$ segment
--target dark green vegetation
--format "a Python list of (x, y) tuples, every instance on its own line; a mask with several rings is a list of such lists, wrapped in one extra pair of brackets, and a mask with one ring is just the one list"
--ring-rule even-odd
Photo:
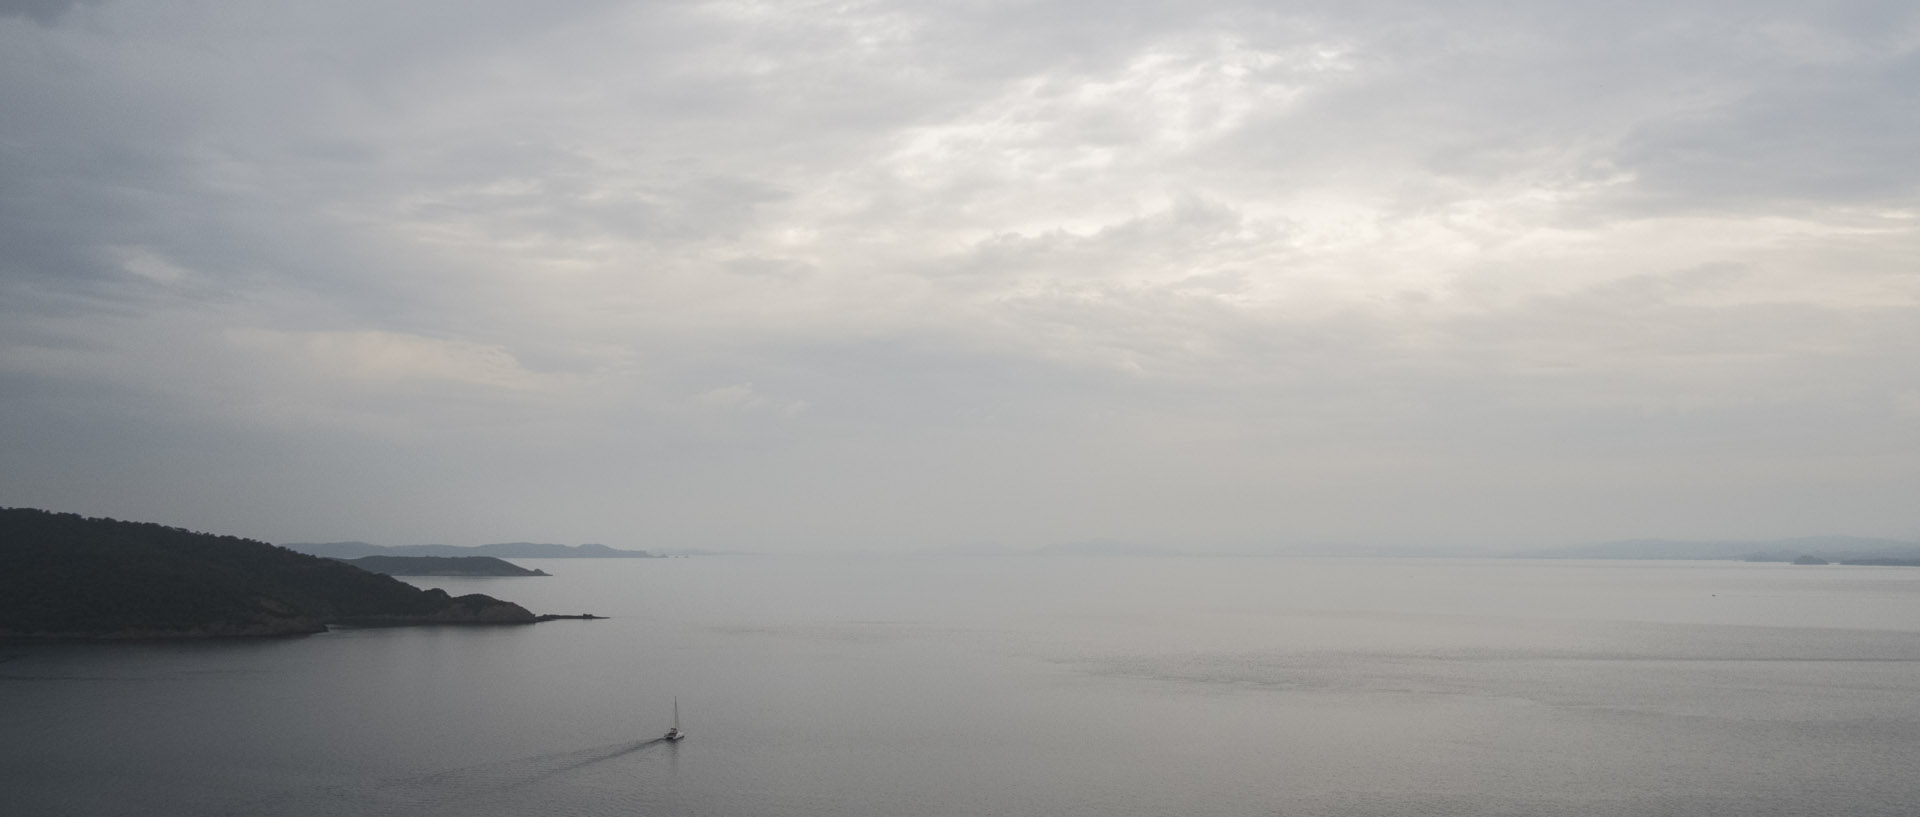
[(95, 639), (184, 638), (295, 634), (323, 631), (328, 624), (529, 623), (540, 619), (520, 606), (477, 594), (454, 598), (439, 590), (421, 590), (391, 577), (370, 573), (342, 562), (301, 554), (258, 541), (199, 533), (165, 526), (24, 509), (0, 509), (0, 638), (80, 638)]
[(367, 556), (430, 556), (451, 557), (488, 556), (506, 558), (657, 558), (645, 550), (621, 550), (598, 544), (569, 545), (521, 542), (503, 543), (474, 546), (458, 546), (441, 544), (384, 546), (355, 541), (322, 543), (288, 543), (282, 546), (298, 552), (338, 559), (351, 559)]
[(343, 561), (370, 572), (394, 576), (550, 576), (546, 572), (535, 569), (531, 570), (494, 557), (482, 556), (450, 557), (422, 556), (367, 556)]

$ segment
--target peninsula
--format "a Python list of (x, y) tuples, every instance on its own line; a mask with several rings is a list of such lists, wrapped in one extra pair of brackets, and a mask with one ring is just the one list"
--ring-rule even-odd
[(525, 624), (561, 616), (537, 616), (518, 605), (481, 594), (454, 597), (441, 590), (427, 590), (335, 560), (306, 555), (258, 541), (195, 532), (159, 525), (11, 507), (0, 513), (0, 640), (112, 640), (285, 635), (323, 632), (331, 625), (376, 626), (427, 624)]
[(440, 556), (365, 556), (341, 561), (370, 572), (393, 576), (492, 577), (551, 576), (543, 570), (524, 568), (501, 559), (487, 556), (444, 557)]

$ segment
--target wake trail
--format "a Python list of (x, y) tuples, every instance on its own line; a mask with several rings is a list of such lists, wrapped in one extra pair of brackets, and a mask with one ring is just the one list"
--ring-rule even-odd
[[(523, 808), (504, 808), (508, 803), (542, 795), (536, 785), (555, 777), (656, 747), (668, 741), (656, 738), (537, 755), (401, 777), (321, 785), (309, 796), (332, 802), (348, 813), (372, 817), (433, 817), (440, 814), (479, 817), (484, 815), (537, 813)], [(230, 813), (272, 813), (281, 796), (276, 795), (249, 809)]]
[(657, 738), (625, 744), (616, 744), (603, 754), (595, 754), (572, 763), (548, 770), (514, 782), (502, 787), (504, 789), (516, 788), (538, 782), (547, 778), (603, 762), (645, 749), (655, 744), (664, 743), (664, 739)]
[(648, 740), (623, 742), (582, 749), (531, 756), (509, 760), (467, 766), (390, 780), (387, 784), (397, 786), (473, 785), (489, 783), (511, 785), (522, 779), (544, 777), (611, 759), (661, 743), (663, 739), (656, 738)]
[(409, 802), (411, 808), (434, 813), (480, 798), (500, 795), (539, 784), (554, 777), (645, 750), (667, 742), (660, 738), (624, 742), (577, 750), (539, 755), (492, 763), (480, 764), (390, 780), (381, 786), (383, 800)]

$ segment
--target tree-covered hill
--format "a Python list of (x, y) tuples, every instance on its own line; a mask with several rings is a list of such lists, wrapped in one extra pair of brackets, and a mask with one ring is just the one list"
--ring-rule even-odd
[(14, 508), (0, 510), (0, 638), (132, 638), (267, 635), (319, 632), (329, 623), (387, 624), (408, 623), (514, 623), (538, 620), (524, 608), (477, 594), (454, 598), (440, 590), (425, 590), (333, 560), (305, 555), (259, 541), (200, 533), (159, 525)]

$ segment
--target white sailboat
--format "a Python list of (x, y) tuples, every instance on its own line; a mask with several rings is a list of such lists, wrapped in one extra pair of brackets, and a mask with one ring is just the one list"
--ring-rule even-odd
[(686, 733), (680, 729), (679, 722), (679, 712), (676, 695), (673, 704), (674, 714), (672, 727), (666, 732), (662, 739), (668, 741), (677, 741), (686, 737)]

